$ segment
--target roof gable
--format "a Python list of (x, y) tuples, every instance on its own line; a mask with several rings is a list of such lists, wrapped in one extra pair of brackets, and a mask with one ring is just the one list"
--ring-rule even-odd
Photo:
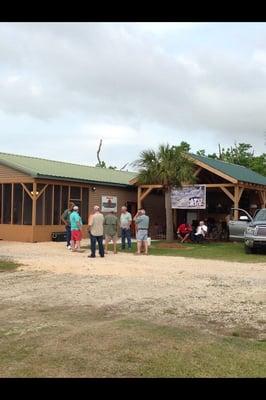
[(193, 154), (190, 154), (192, 158), (202, 162), (211, 167), (237, 180), (237, 181), (257, 184), (260, 185), (266, 185), (266, 177), (250, 169), (243, 166), (238, 165), (207, 157)]

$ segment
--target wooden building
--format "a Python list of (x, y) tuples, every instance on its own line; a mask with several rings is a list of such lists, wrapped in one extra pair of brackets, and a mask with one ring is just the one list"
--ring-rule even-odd
[[(184, 220), (190, 222), (194, 219), (200, 220), (201, 219), (214, 218), (217, 222), (224, 219), (231, 207), (242, 208), (248, 211), (252, 214), (255, 208), (262, 208), (266, 207), (266, 177), (259, 174), (245, 167), (206, 157), (190, 154), (191, 159), (195, 166), (194, 176), (196, 177), (196, 184), (204, 184), (206, 187), (206, 200), (207, 206), (205, 210), (173, 210), (175, 227)], [(162, 186), (153, 184), (145, 185), (140, 185), (135, 177), (130, 182), (138, 187), (138, 208), (142, 206), (149, 209), (148, 202), (149, 197), (152, 193), (156, 193), (162, 196)], [(233, 219), (238, 219), (239, 213), (234, 211)]]
[[(88, 215), (95, 204), (101, 205), (102, 196), (116, 196), (118, 213), (122, 205), (126, 205), (134, 216), (137, 209), (137, 205), (145, 208), (150, 218), (150, 235), (155, 238), (158, 234), (158, 229), (163, 233), (165, 226), (165, 207), (161, 185), (139, 185), (136, 179), (136, 173), (105, 169), (12, 154), (0, 153), (0, 240), (11, 240), (33, 242), (50, 241), (52, 232), (64, 231), (64, 226), (60, 220), (60, 216), (66, 208), (69, 201), (73, 201), (79, 206), (84, 226), (84, 237), (86, 234)], [(195, 174), (198, 184), (204, 184), (207, 188), (207, 210), (173, 210), (175, 225), (184, 219), (190, 220), (206, 218), (211, 216), (217, 219), (223, 218), (232, 206), (241, 207), (248, 210), (255, 204), (258, 208), (266, 206), (266, 178), (246, 168), (205, 157), (191, 155), (195, 166)], [(235, 218), (239, 217), (235, 212)]]
[(51, 232), (58, 232), (66, 230), (60, 218), (69, 201), (73, 201), (79, 207), (84, 226), (82, 235), (87, 236), (88, 215), (95, 204), (101, 205), (101, 196), (117, 196), (117, 204), (118, 210), (125, 204), (134, 213), (136, 209), (136, 191), (129, 181), (136, 174), (132, 173), (92, 167), (18, 155), (0, 153), (0, 240), (9, 240), (35, 242), (51, 240)]

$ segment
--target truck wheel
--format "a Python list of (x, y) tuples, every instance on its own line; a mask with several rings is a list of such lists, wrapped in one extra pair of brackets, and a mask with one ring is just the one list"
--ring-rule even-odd
[(245, 245), (245, 253), (248, 254), (253, 254), (254, 253), (254, 249), (250, 247)]

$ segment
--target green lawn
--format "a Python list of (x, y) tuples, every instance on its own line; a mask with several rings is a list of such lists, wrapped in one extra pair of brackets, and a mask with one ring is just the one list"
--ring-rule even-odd
[[(212, 242), (204, 244), (194, 244), (190, 243), (182, 244), (183, 248), (177, 248), (181, 245), (176, 241), (171, 243), (176, 245), (176, 248), (160, 248), (165, 243), (167, 246), (167, 242), (163, 241), (153, 241), (149, 249), (149, 254), (159, 256), (177, 256), (194, 258), (222, 260), (226, 261), (239, 262), (266, 263), (266, 256), (265, 252), (262, 254), (245, 254), (244, 247), (243, 243), (229, 242)], [(136, 252), (136, 245), (134, 242), (131, 252)], [(125, 250), (125, 251), (129, 252), (129, 250)]]
[(249, 337), (235, 337), (233, 332), (226, 336), (205, 333), (183, 327), (173, 327), (137, 319), (116, 317), (80, 305), (74, 308), (62, 307), (41, 308), (37, 307), (20, 307), (17, 311), (15, 306), (0, 309), (0, 317), (3, 322), (0, 328), (0, 376), (11, 377), (147, 377), (266, 377), (265, 355), (266, 347), (265, 341)]
[(14, 262), (6, 259), (0, 259), (0, 272), (5, 272), (12, 271), (16, 270), (19, 265), (20, 267), (20, 264)]

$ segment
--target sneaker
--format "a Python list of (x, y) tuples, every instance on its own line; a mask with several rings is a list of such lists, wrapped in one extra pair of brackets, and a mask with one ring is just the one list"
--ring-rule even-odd
[(68, 250), (71, 250), (71, 246), (69, 244), (67, 247)]
[(88, 255), (88, 258), (95, 258), (97, 256), (92, 255)]

